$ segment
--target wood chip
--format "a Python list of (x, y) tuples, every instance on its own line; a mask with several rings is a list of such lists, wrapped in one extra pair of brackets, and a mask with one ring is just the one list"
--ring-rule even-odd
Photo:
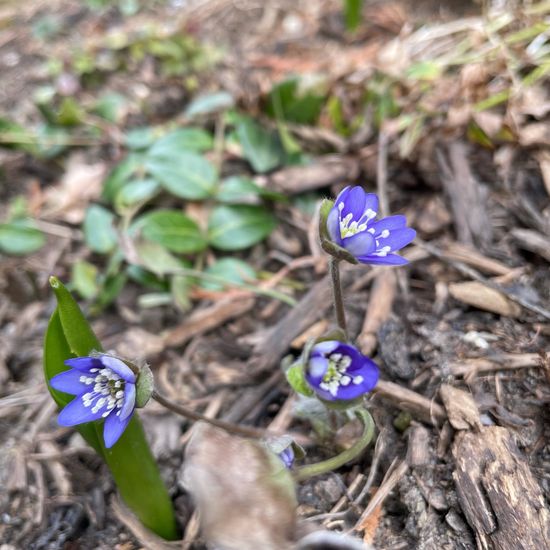
[(453, 450), (453, 454), (456, 461), (456, 469), (453, 475), (460, 505), (469, 524), (475, 532), (478, 548), (486, 550), (541, 549), (550, 547), (550, 514), (540, 487), (533, 475), (525, 458), (518, 448), (511, 434), (507, 429), (499, 427), (489, 427), (478, 433), (470, 432), (461, 432), (457, 437)]
[(377, 333), (384, 322), (388, 320), (391, 312), (394, 299), (396, 294), (397, 280), (394, 272), (387, 271), (378, 274), (374, 282), (370, 294), (366, 314), (361, 332), (357, 339), (357, 342), (363, 354), (370, 356), (376, 347), (377, 339)]
[(434, 425), (438, 425), (448, 418), (444, 408), (433, 400), (425, 397), (413, 391), (391, 382), (380, 380), (374, 390), (374, 394), (388, 400), (401, 409), (409, 412), (417, 417), (424, 422)]
[(209, 331), (221, 325), (230, 319), (236, 318), (253, 308), (255, 301), (254, 297), (237, 297), (233, 296), (222, 300), (206, 308), (199, 310), (194, 313), (182, 324), (166, 332), (163, 336), (165, 346), (170, 347), (175, 347), (183, 345), (195, 336)]
[(549, 238), (536, 231), (526, 229), (516, 228), (511, 230), (511, 234), (514, 239), (523, 249), (533, 252), (550, 262), (550, 243)]
[(414, 467), (424, 466), (430, 462), (431, 458), (429, 443), (429, 432), (423, 425), (418, 424), (411, 427), (408, 431), (408, 442), (407, 455), (406, 459), (409, 466)]
[(488, 287), (478, 281), (465, 281), (467, 282), (454, 283), (449, 285), (449, 291), (452, 297), (468, 305), (476, 307), (483, 310), (509, 317), (519, 317), (521, 313), (521, 307), (507, 298), (503, 294), (496, 290)]
[(481, 423), (478, 409), (472, 396), (464, 390), (445, 384), (440, 387), (440, 395), (448, 415), (449, 421), (455, 430), (468, 430), (472, 428), (476, 430), (481, 430)]
[(500, 262), (485, 256), (472, 247), (456, 242), (452, 242), (442, 251), (446, 258), (462, 262), (488, 275), (508, 275), (513, 269)]

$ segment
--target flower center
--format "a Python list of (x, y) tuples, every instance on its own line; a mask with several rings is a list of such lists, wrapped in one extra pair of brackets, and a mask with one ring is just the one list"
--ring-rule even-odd
[(109, 368), (105, 367), (103, 368), (93, 368), (89, 370), (92, 376), (80, 375), (80, 381), (88, 386), (93, 386), (93, 390), (82, 395), (82, 399), (84, 407), (91, 407), (92, 412), (96, 413), (103, 409), (101, 416), (105, 419), (113, 410), (117, 410), (116, 415), (119, 416), (124, 402), (124, 394), (125, 382), (121, 377)]
[(341, 237), (342, 239), (350, 237), (366, 230), (369, 222), (376, 217), (376, 212), (369, 208), (365, 209), (359, 220), (353, 220), (353, 213), (348, 213), (342, 220), (341, 215), (344, 207), (344, 203), (339, 203), (338, 207), (340, 214), (339, 224)]
[(327, 391), (332, 395), (336, 397), (340, 386), (347, 386), (351, 383), (355, 384), (359, 384), (363, 382), (363, 377), (359, 375), (356, 376), (348, 375), (347, 371), (352, 362), (351, 357), (337, 353), (333, 353), (327, 357), (329, 365), (327, 371), (323, 377), (322, 381), (319, 385), (321, 389)]

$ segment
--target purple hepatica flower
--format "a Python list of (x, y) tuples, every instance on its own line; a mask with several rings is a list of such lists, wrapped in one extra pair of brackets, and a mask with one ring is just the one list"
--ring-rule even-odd
[(338, 196), (327, 218), (327, 229), (332, 241), (352, 254), (359, 262), (367, 264), (400, 265), (408, 263), (406, 259), (394, 253), (409, 243), (415, 238), (416, 232), (411, 228), (406, 227), (406, 216), (398, 215), (390, 216), (374, 222), (377, 215), (378, 207), (378, 198), (375, 194), (367, 193), (359, 186), (345, 188)]
[(325, 341), (312, 346), (305, 374), (306, 381), (320, 398), (327, 401), (353, 400), (373, 390), (379, 378), (379, 370), (377, 365), (370, 359), (362, 354), (353, 346), (336, 341)]
[(55, 376), (49, 382), (54, 389), (78, 396), (62, 409), (58, 417), (58, 423), (63, 426), (72, 426), (101, 419), (105, 419), (103, 434), (106, 448), (112, 447), (120, 437), (129, 423), (135, 409), (136, 393), (136, 376), (127, 364), (115, 357), (104, 354), (94, 356), (69, 359), (64, 362), (71, 369)]
[(285, 449), (278, 453), (279, 458), (281, 459), (287, 469), (291, 469), (294, 463), (295, 458), (295, 454), (292, 446), (290, 443)]

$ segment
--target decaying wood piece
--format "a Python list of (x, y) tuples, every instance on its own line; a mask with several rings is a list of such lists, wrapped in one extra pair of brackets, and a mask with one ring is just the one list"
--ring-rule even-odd
[(443, 384), (440, 389), (440, 395), (448, 415), (449, 421), (455, 430), (468, 430), (472, 428), (478, 431), (481, 429), (481, 422), (478, 409), (472, 395), (463, 390), (454, 387), (447, 384)]
[(513, 269), (494, 259), (483, 255), (472, 247), (456, 242), (451, 242), (442, 252), (447, 257), (453, 260), (462, 262), (489, 275), (508, 275)]
[(204, 309), (199, 310), (194, 313), (182, 324), (166, 332), (163, 337), (165, 346), (170, 347), (174, 347), (182, 345), (197, 335), (211, 330), (222, 324), (230, 319), (235, 318), (250, 310), (256, 301), (253, 297), (238, 297), (232, 296), (216, 303)]
[(489, 244), (492, 232), (486, 212), (486, 205), (480, 188), (470, 169), (467, 154), (467, 147), (462, 142), (454, 142), (449, 145), (448, 152), (448, 161), (440, 150), (436, 158), (441, 169), (443, 185), (450, 199), (458, 240), (463, 243), (485, 245)]
[[(275, 326), (266, 331), (255, 345), (253, 356), (250, 361), (251, 369), (257, 372), (273, 368), (278, 363), (289, 348), (292, 341), (323, 316), (332, 303), (329, 285), (329, 279), (327, 275), (315, 284), (296, 306), (291, 309)], [(342, 273), (343, 284), (345, 284), (346, 271)]]
[[(502, 370), (508, 370), (520, 368), (528, 368), (542, 366), (545, 357), (536, 353), (511, 354), (504, 353), (494, 355), (487, 358), (471, 358), (453, 362), (448, 365), (450, 372), (453, 376), (461, 376), (468, 377), (473, 375)], [(550, 356), (550, 352), (545, 355)]]
[(327, 155), (306, 166), (299, 166), (286, 168), (278, 171), (269, 178), (269, 188), (283, 193), (291, 195), (326, 187), (334, 183), (342, 181), (352, 181), (358, 174), (359, 165), (357, 160), (349, 157), (342, 157), (341, 155), (331, 156)]
[(542, 492), (524, 457), (520, 452), (511, 434), (507, 429), (499, 427), (487, 427), (478, 433), (468, 432), (459, 432), (452, 451), (456, 462), (456, 469), (453, 475), (460, 504), (468, 522), (475, 532), (478, 548), (485, 550), (536, 550), (550, 547), (550, 513), (546, 507)]
[(537, 254), (550, 262), (550, 245), (549, 238), (536, 231), (526, 229), (516, 228), (511, 230), (512, 237), (514, 238), (523, 249), (528, 250)]
[(466, 281), (464, 282), (454, 283), (449, 285), (449, 291), (452, 297), (464, 303), (478, 308), (505, 316), (514, 317), (518, 317), (521, 313), (521, 308), (497, 290), (488, 287), (477, 281)]
[(377, 337), (377, 333), (381, 326), (389, 317), (396, 292), (396, 277), (394, 272), (386, 271), (378, 275), (375, 280), (370, 293), (368, 307), (361, 332), (357, 339), (357, 342), (363, 354), (370, 356), (376, 347)]
[(444, 408), (434, 401), (399, 385), (388, 381), (380, 380), (374, 390), (374, 394), (390, 401), (403, 410), (407, 411), (416, 416), (421, 420), (432, 425), (438, 425), (448, 418)]

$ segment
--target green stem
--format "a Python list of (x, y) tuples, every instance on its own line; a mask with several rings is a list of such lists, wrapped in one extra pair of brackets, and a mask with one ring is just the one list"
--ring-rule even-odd
[(347, 341), (347, 333), (345, 312), (339, 271), (339, 260), (333, 256), (330, 256), (329, 261), (329, 269), (332, 287), (335, 313), (338, 326), (344, 333)]
[(363, 433), (361, 437), (353, 446), (336, 456), (321, 462), (303, 466), (295, 471), (294, 478), (298, 481), (303, 481), (312, 477), (333, 471), (354, 459), (360, 455), (371, 441), (374, 434), (374, 422), (369, 412), (364, 409), (357, 409), (356, 414), (362, 423), (364, 427)]

